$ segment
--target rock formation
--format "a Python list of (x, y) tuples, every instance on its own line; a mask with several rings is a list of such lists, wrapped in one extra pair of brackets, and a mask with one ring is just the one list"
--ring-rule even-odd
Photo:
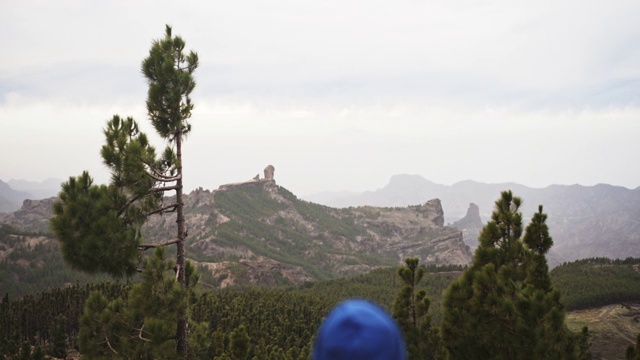
[(11, 213), (0, 215), (0, 223), (8, 224), (15, 228), (33, 232), (40, 232), (45, 233), (49, 231), (49, 220), (51, 215), (53, 204), (57, 199), (56, 197), (40, 200), (35, 200), (25, 199), (20, 210)]
[(453, 223), (452, 226), (462, 231), (464, 241), (473, 251), (478, 245), (477, 239), (484, 225), (481, 219), (480, 214), (479, 208), (475, 203), (471, 203), (464, 218), (461, 219)]
[(274, 179), (274, 174), (275, 170), (274, 166), (270, 165), (268, 165), (264, 170), (264, 180), (269, 181), (273, 181)]
[[(272, 167), (267, 167), (267, 174), (272, 180), (263, 179), (225, 185), (213, 192), (199, 188), (184, 197), (186, 225), (189, 233), (186, 243), (187, 256), (202, 268), (210, 270), (209, 285), (218, 287), (235, 284), (299, 284), (313, 280), (360, 274), (378, 267), (401, 264), (405, 257), (419, 257), (422, 264), (469, 264), (471, 257), (470, 249), (464, 244), (461, 231), (444, 225), (444, 215), (440, 200), (434, 199), (420, 205), (392, 208), (362, 207), (346, 209), (336, 209), (303, 201), (287, 190), (274, 184)], [(21, 230), (47, 232), (52, 204), (56, 198), (39, 201), (25, 201), (21, 210), (7, 215), (0, 215), (0, 222), (10, 224)], [(142, 230), (145, 242), (162, 242), (175, 230), (175, 213), (150, 217)]]

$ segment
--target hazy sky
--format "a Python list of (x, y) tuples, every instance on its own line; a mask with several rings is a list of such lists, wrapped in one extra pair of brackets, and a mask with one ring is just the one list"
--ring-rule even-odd
[(87, 169), (101, 184), (109, 179), (98, 152), (103, 143), (102, 127), (112, 115), (133, 116), (152, 134), (145, 112), (146, 84), (139, 67), (153, 39), (162, 37), (167, 23), (200, 55), (191, 134), (184, 147), (185, 184), (188, 190), (200, 186), (212, 190), (224, 183), (248, 180), (272, 163), (278, 183), (301, 195), (327, 190), (372, 190), (384, 186), (392, 174), (416, 174), (445, 185), (468, 179), (486, 182), (517, 182), (530, 186), (607, 183), (633, 188), (640, 186), (640, 1), (293, 1), (0, 1), (0, 27), (2, 50), (0, 65), (0, 180), (21, 179), (40, 181), (50, 177), (66, 179)]

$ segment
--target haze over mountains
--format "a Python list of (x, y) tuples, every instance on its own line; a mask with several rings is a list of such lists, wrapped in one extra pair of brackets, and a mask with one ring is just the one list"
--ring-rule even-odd
[(512, 190), (514, 194), (523, 198), (522, 214), (526, 222), (541, 203), (544, 207), (544, 211), (550, 216), (548, 221), (555, 244), (552, 250), (559, 255), (561, 261), (597, 256), (604, 256), (614, 258), (624, 258), (630, 256), (640, 256), (640, 224), (637, 220), (640, 216), (640, 188), (631, 189), (603, 184), (592, 186), (570, 185), (552, 185), (545, 188), (532, 188), (515, 183), (487, 184), (469, 180), (456, 183), (450, 186), (434, 183), (418, 175), (395, 175), (390, 180), (389, 184), (379, 190), (360, 193), (322, 193), (305, 196), (306, 200), (334, 207), (343, 207), (367, 205), (384, 207), (391, 206), (407, 206), (421, 203), (434, 198), (440, 198), (445, 215), (445, 223), (450, 224), (464, 217), (471, 203), (478, 205), (480, 218), (485, 222), (489, 219), (495, 202), (501, 191)]
[[(394, 175), (385, 187), (374, 191), (356, 192), (325, 192), (302, 197), (308, 201), (336, 208), (356, 206), (399, 207), (423, 204), (432, 199), (440, 199), (444, 215), (444, 224), (457, 228), (463, 232), (465, 242), (474, 250), (477, 236), (482, 226), (489, 218), (493, 209), (493, 204), (502, 190), (510, 190), (525, 201), (521, 209), (526, 222), (541, 203), (544, 207), (544, 211), (549, 215), (548, 221), (555, 244), (551, 252), (555, 263), (589, 257), (625, 258), (629, 256), (640, 257), (640, 208), (640, 188), (631, 189), (603, 184), (592, 186), (570, 185), (552, 185), (545, 188), (532, 188), (516, 183), (488, 184), (469, 180), (459, 182), (449, 186), (432, 182), (419, 175)], [(18, 210), (26, 199), (39, 199), (55, 196), (59, 190), (60, 180), (52, 179), (39, 183), (13, 179), (7, 183), (0, 181), (0, 212), (9, 213)]]
[[(384, 208), (364, 207), (356, 209), (337, 209), (303, 201), (271, 179), (256, 179), (248, 181), (224, 185), (213, 191), (197, 189), (183, 197), (187, 232), (186, 256), (197, 265), (209, 286), (299, 284), (312, 280), (320, 280), (364, 273), (379, 267), (396, 265), (408, 257), (417, 257), (425, 265), (467, 265), (472, 255), (459, 230), (445, 226), (440, 200), (435, 199), (420, 205), (401, 208)], [(0, 240), (0, 275), (5, 267), (11, 279), (20, 278), (13, 269), (22, 269), (21, 264), (40, 264), (45, 267), (51, 258), (61, 258), (56, 241), (50, 235), (49, 222), (55, 197), (41, 200), (25, 200), (20, 210), (6, 214), (0, 214), (0, 224), (10, 225), (5, 230), (9, 235), (4, 242)], [(177, 216), (173, 213), (150, 217), (142, 230), (144, 243), (160, 243), (174, 230)], [(167, 202), (175, 201), (167, 197)]]
[(22, 179), (18, 180), (12, 179), (7, 182), (0, 180), (0, 213), (5, 212), (12, 212), (18, 210), (25, 199), (36, 200), (56, 196), (59, 191), (62, 180), (50, 178), (40, 182), (27, 181)]

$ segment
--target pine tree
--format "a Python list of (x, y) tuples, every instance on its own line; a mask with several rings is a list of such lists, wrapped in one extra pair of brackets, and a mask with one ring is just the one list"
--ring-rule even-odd
[(20, 351), (15, 359), (18, 360), (30, 360), (32, 359), (31, 354), (31, 345), (28, 341), (24, 341), (21, 346)]
[(32, 359), (35, 360), (43, 360), (45, 359), (45, 355), (44, 352), (41, 347), (37, 346), (33, 352), (32, 355)]
[[(146, 260), (141, 282), (132, 286), (126, 297), (119, 297), (109, 302), (100, 292), (92, 293), (86, 303), (78, 337), (78, 341), (82, 354), (90, 358), (102, 359), (110, 358), (175, 359), (178, 355), (175, 345), (175, 321), (187, 298), (185, 291), (167, 271), (174, 266), (172, 262), (164, 259), (164, 248), (157, 248), (152, 256)], [(189, 282), (196, 284), (193, 275)]]
[(406, 265), (400, 268), (397, 273), (404, 285), (400, 290), (396, 296), (393, 307), (393, 317), (398, 323), (403, 332), (408, 349), (409, 359), (433, 359), (438, 358), (440, 345), (437, 329), (431, 327), (431, 316), (427, 315), (430, 305), (430, 301), (424, 289), (418, 290), (418, 287), (424, 275), (424, 268), (418, 266), (420, 260), (416, 258), (408, 258), (404, 260)]
[(545, 255), (553, 243), (546, 224), (546, 216), (540, 207), (528, 226), (522, 239), (522, 216), (519, 210), (522, 200), (507, 191), (501, 193), (501, 198), (497, 201), (491, 220), (483, 229), (479, 237), (479, 246), (475, 252), (472, 264), (457, 281), (453, 282), (446, 291), (443, 303), (442, 340), (451, 359), (569, 359), (576, 357), (572, 341), (573, 337), (566, 328), (564, 322), (565, 315), (558, 291), (553, 289), (549, 278)]
[(56, 318), (50, 331), (51, 335), (51, 349), (50, 354), (57, 358), (62, 358), (66, 357), (67, 353), (66, 330), (67, 323), (67, 319), (64, 315), (60, 314)]
[[(192, 128), (188, 121), (193, 107), (190, 94), (196, 85), (192, 75), (198, 65), (198, 55), (193, 52), (184, 54), (185, 42), (179, 36), (172, 36), (172, 28), (166, 25), (165, 38), (153, 42), (149, 55), (142, 63), (142, 71), (148, 82), (149, 87), (146, 105), (151, 123), (159, 135), (169, 143), (161, 155), (157, 156), (146, 135), (140, 131), (136, 122), (130, 117), (124, 119), (117, 115), (107, 122), (104, 132), (106, 143), (101, 150), (103, 161), (111, 169), (111, 181), (109, 185), (95, 185), (87, 171), (78, 177), (71, 177), (62, 187), (58, 200), (54, 205), (51, 227), (61, 245), (61, 251), (66, 262), (74, 268), (91, 273), (106, 273), (117, 277), (130, 276), (136, 272), (142, 251), (152, 248), (176, 244), (177, 248), (176, 260), (172, 268), (176, 273), (177, 282), (183, 289), (187, 287), (187, 273), (184, 242), (187, 235), (183, 207), (182, 142)], [(140, 228), (150, 215), (175, 212), (177, 217), (176, 237), (159, 243), (143, 244)], [(187, 302), (183, 302), (183, 307), (177, 310), (175, 336), (176, 350), (181, 357), (187, 358)], [(163, 194), (168, 191), (175, 191), (175, 202), (168, 204), (163, 203)]]
[(232, 331), (229, 337), (229, 350), (232, 360), (244, 360), (249, 352), (250, 342), (250, 338), (247, 333), (246, 328), (244, 324)]
[(587, 326), (584, 326), (581, 331), (579, 335), (577, 349), (578, 353), (577, 356), (577, 360), (592, 360), (592, 355), (590, 349), (589, 332)]
[(628, 346), (626, 350), (625, 357), (626, 360), (640, 360), (640, 335), (639, 333), (636, 339), (636, 343), (635, 346), (631, 345)]

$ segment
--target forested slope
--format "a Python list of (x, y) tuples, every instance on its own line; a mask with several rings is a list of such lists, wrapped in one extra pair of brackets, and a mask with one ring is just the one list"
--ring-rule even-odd
[(628, 258), (624, 260), (614, 260), (606, 258), (590, 258), (563, 264), (553, 269), (550, 273), (554, 286), (560, 290), (565, 306), (570, 310), (596, 307), (610, 304), (632, 302), (640, 303), (640, 258)]
[(4, 224), (0, 224), (0, 291), (1, 295), (9, 294), (10, 298), (15, 299), (28, 294), (34, 294), (49, 288), (53, 288), (73, 284), (84, 284), (89, 282), (104, 281), (111, 278), (105, 275), (92, 275), (70, 269), (64, 262), (60, 253), (58, 244), (52, 239), (44, 234), (21, 231)]
[[(347, 298), (365, 298), (375, 302), (390, 311), (395, 296), (400, 284), (396, 274), (397, 268), (380, 268), (369, 273), (348, 278), (306, 284), (293, 287), (235, 287), (213, 291), (201, 289), (191, 299), (192, 322), (206, 322), (214, 338), (206, 340), (208, 345), (199, 348), (201, 358), (209, 359), (222, 353), (221, 349), (228, 349), (230, 335), (243, 326), (252, 343), (250, 357), (267, 358), (270, 354), (274, 356), (290, 355), (293, 360), (309, 352), (310, 342), (323, 318), (336, 303)], [(109, 299), (126, 294), (128, 286), (122, 283), (92, 283), (48, 290), (16, 300), (5, 297), (0, 306), (0, 354), (15, 353), (22, 342), (35, 340), (35, 345), (48, 347), (52, 339), (51, 328), (64, 317), (66, 333), (71, 347), (75, 346), (83, 307), (90, 291), (99, 290)], [(428, 269), (440, 273), (427, 273), (422, 284), (434, 301), (430, 311), (439, 320), (439, 296), (456, 274), (457, 267), (446, 267), (438, 268), (433, 266)]]
[[(390, 310), (401, 282), (396, 274), (397, 268), (380, 268), (365, 274), (327, 281), (309, 282), (299, 286), (255, 287), (233, 287), (212, 291), (202, 287), (190, 300), (194, 323), (205, 321), (213, 334), (209, 347), (201, 348), (203, 358), (211, 358), (216, 355), (216, 349), (228, 349), (230, 336), (243, 325), (252, 343), (251, 354), (260, 358), (290, 355), (293, 360), (309, 352), (310, 341), (322, 319), (335, 304), (344, 299), (357, 297), (369, 299)], [(83, 305), (90, 291), (100, 289), (109, 299), (126, 294), (128, 287), (125, 283), (92, 283), (51, 289), (19, 299), (6, 296), (0, 306), (0, 340), (4, 352), (16, 351), (24, 340), (28, 339), (49, 348), (54, 324), (62, 320), (57, 315), (63, 315), (70, 346), (74, 346)], [(551, 272), (553, 284), (562, 294), (562, 301), (570, 310), (612, 303), (629, 302), (640, 299), (640, 279), (636, 270), (640, 259), (615, 260), (603, 259), (589, 259), (561, 265)], [(430, 308), (435, 324), (439, 324), (441, 317), (441, 296), (443, 291), (460, 273), (461, 267), (429, 267), (422, 284), (427, 291), (432, 303)], [(595, 333), (596, 338), (605, 338), (616, 334)]]

